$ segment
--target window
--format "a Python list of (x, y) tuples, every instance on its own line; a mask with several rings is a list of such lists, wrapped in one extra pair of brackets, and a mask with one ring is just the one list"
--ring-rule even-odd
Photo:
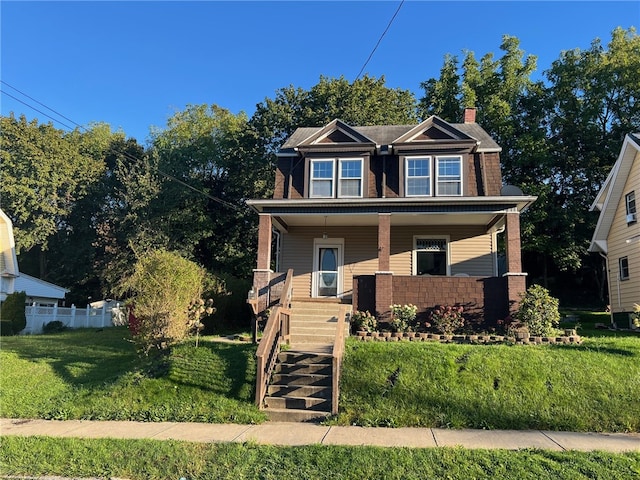
[[(430, 196), (434, 191), (436, 196), (462, 196), (462, 156), (426, 156), (424, 157), (407, 157), (405, 164), (405, 194), (407, 197), (414, 196)], [(432, 174), (432, 168), (435, 173), (435, 180)]]
[(328, 160), (311, 160), (311, 167), (310, 194), (309, 196), (313, 198), (329, 198), (334, 196), (334, 159)]
[(339, 190), (338, 197), (362, 197), (362, 159), (341, 159), (340, 162)]
[(445, 157), (436, 157), (437, 170), (436, 195), (441, 196), (458, 196), (462, 195), (462, 182), (461, 157), (457, 156), (449, 156)]
[[(360, 158), (350, 159), (335, 159), (315, 159), (311, 160), (310, 175), (310, 198), (332, 198), (336, 196), (336, 190), (335, 186), (337, 182), (337, 197), (362, 197), (363, 173), (363, 160)], [(337, 173), (338, 177), (336, 183), (336, 160), (338, 164)]]
[(629, 268), (628, 257), (623, 257), (619, 259), (619, 271), (620, 279), (622, 280), (626, 280), (630, 278), (629, 273)]
[(448, 254), (447, 249), (448, 239), (444, 238), (434, 238), (414, 237), (414, 260), (413, 271), (414, 275), (433, 275), (444, 276), (448, 275)]
[(418, 157), (416, 158), (407, 158), (406, 163), (406, 196), (426, 196), (431, 195), (431, 157)]
[(627, 224), (634, 223), (636, 222), (636, 211), (635, 192), (633, 191), (625, 195), (626, 211), (626, 220)]

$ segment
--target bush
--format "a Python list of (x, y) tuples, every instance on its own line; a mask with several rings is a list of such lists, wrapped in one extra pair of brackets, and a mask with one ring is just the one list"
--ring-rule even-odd
[(361, 331), (372, 332), (377, 330), (378, 323), (376, 317), (368, 311), (355, 311), (351, 317), (351, 322), (356, 332), (357, 331)]
[(465, 326), (465, 320), (463, 316), (463, 306), (439, 306), (430, 312), (429, 321), (430, 324), (437, 332), (450, 335), (461, 329)]
[(555, 329), (559, 323), (560, 316), (558, 308), (560, 303), (557, 298), (550, 296), (549, 291), (540, 285), (532, 285), (523, 295), (518, 310), (515, 315), (516, 319), (526, 326), (530, 334), (534, 336), (551, 336), (555, 333)]
[(205, 282), (205, 289), (203, 297), (212, 299), (217, 310), (212, 315), (208, 315), (202, 320), (205, 326), (204, 333), (210, 334), (231, 329), (245, 328), (250, 326), (251, 318), (251, 309), (247, 302), (247, 294), (251, 287), (251, 282), (247, 280), (224, 274), (209, 274)]
[(26, 315), (25, 311), (26, 299), (26, 294), (23, 290), (22, 292), (15, 292), (7, 296), (0, 309), (0, 320), (5, 321), (9, 321), (11, 324), (13, 334), (16, 334), (23, 330), (26, 326)]
[(63, 322), (55, 320), (57, 321), (53, 321), (49, 322), (43, 326), (43, 333), (56, 333), (64, 331), (68, 328), (66, 326)]
[(0, 336), (10, 336), (14, 335), (13, 328), (11, 321), (7, 320), (0, 320)]
[(392, 319), (390, 323), (391, 328), (396, 332), (403, 332), (412, 331), (417, 313), (417, 307), (411, 304), (399, 305), (395, 304), (390, 306), (392, 314)]
[(147, 356), (153, 349), (164, 350), (184, 339), (189, 333), (189, 307), (201, 297), (203, 283), (205, 275), (204, 269), (176, 253), (163, 250), (155, 250), (139, 258), (134, 268), (134, 272), (121, 286), (122, 293), (129, 293), (136, 325), (134, 340), (139, 350)]

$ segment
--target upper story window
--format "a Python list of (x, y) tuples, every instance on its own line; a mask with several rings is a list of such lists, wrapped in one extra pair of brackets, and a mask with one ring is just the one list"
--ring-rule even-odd
[(631, 192), (625, 195), (626, 211), (626, 220), (627, 224), (636, 222), (636, 210), (635, 191), (631, 191)]
[(363, 160), (360, 158), (346, 158), (344, 159), (312, 159), (310, 163), (310, 189), (309, 198), (315, 198), (354, 197), (362, 197), (363, 181)]
[(628, 257), (623, 257), (619, 259), (619, 274), (620, 280), (626, 280), (630, 278), (629, 267)]
[[(426, 156), (424, 157), (407, 157), (405, 161), (405, 192), (406, 196), (432, 196), (434, 191), (436, 196), (462, 196), (462, 156)], [(435, 179), (432, 172), (435, 171)]]

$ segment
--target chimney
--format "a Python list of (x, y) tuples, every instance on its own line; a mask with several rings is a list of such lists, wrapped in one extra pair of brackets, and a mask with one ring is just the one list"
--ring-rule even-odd
[(464, 123), (475, 123), (476, 119), (476, 108), (465, 108), (464, 113), (464, 117), (463, 119)]

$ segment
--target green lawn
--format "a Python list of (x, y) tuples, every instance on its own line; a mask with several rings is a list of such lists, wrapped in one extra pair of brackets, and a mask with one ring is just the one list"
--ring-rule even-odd
[(1, 369), (0, 376), (0, 414), (5, 417), (20, 418), (167, 421), (185, 421), (255, 423), (263, 421), (266, 417), (254, 405), (255, 359), (255, 346), (248, 344), (231, 344), (202, 340), (197, 350), (191, 343), (176, 347), (170, 357), (168, 373), (159, 377), (147, 374), (147, 366), (142, 364), (136, 354), (127, 328), (110, 328), (105, 330), (83, 329), (48, 335), (3, 337), (0, 352)]
[(396, 479), (503, 480), (579, 480), (583, 479), (628, 480), (640, 477), (640, 453), (615, 454), (599, 452), (558, 452), (535, 450), (466, 450), (459, 448), (438, 448), (424, 449), (330, 446), (279, 447), (258, 445), (250, 443), (202, 444), (171, 441), (18, 437), (0, 437), (2, 452), (0, 463), (0, 475), (59, 475), (67, 477), (88, 477), (173, 480), (220, 479), (310, 480), (321, 479), (391, 480)]

